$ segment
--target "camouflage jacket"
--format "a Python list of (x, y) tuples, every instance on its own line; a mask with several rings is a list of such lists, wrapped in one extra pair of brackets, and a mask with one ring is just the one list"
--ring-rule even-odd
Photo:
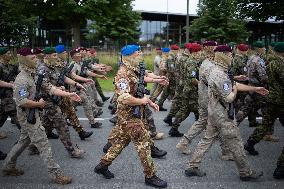
[(284, 57), (279, 57), (281, 56), (274, 55), (272, 58), (272, 55), (269, 59), (269, 63), (267, 67), (268, 80), (269, 86), (269, 92), (268, 99), (271, 103), (279, 105), (284, 106)]
[(246, 67), (248, 59), (248, 56), (244, 55), (236, 54), (233, 59), (232, 64), (232, 68), (233, 74), (234, 76), (243, 75), (247, 75), (247, 67)]
[[(0, 80), (7, 82), (9, 82), (14, 81), (19, 72), (18, 67), (17, 65), (8, 64), (4, 64), (0, 63)], [(13, 97), (13, 90), (10, 88), (1, 88), (4, 90), (0, 93), (4, 92), (2, 93), (0, 98), (9, 98)]]
[(268, 78), (266, 72), (266, 65), (264, 60), (258, 55), (254, 55), (250, 57), (247, 63), (247, 73), (249, 84), (257, 86), (264, 86), (267, 84)]

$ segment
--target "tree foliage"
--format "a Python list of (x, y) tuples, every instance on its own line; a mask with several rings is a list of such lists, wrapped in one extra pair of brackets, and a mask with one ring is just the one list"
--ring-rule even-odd
[(94, 15), (94, 24), (90, 25), (90, 29), (95, 29), (97, 35), (102, 37), (120, 41), (121, 42), (132, 42), (138, 39), (140, 33), (138, 27), (140, 23), (141, 17), (139, 13), (132, 10), (131, 4), (133, 0), (112, 0), (106, 5), (101, 8), (99, 13)]
[(235, 0), (237, 5), (237, 8), (239, 12), (238, 16), (242, 18), (252, 18), (250, 19), (265, 21), (270, 18), (274, 18), (277, 20), (284, 20), (284, 1), (282, 0)]
[(194, 40), (199, 40), (203, 38), (211, 40), (215, 40), (222, 43), (235, 42), (242, 42), (246, 40), (249, 35), (246, 29), (245, 24), (243, 21), (235, 18), (237, 13), (236, 10), (236, 5), (234, 0), (202, 0), (199, 6), (199, 10), (198, 12), (199, 18), (195, 19), (190, 26), (189, 30), (193, 36)]
[(0, 0), (0, 44), (3, 45), (20, 45), (22, 41), (24, 41), (31, 37), (33, 33), (33, 28), (35, 27), (36, 23), (36, 17), (26, 10), (27, 10), (27, 5), (21, 1), (17, 1), (15, 4), (16, 1), (6, 0)]

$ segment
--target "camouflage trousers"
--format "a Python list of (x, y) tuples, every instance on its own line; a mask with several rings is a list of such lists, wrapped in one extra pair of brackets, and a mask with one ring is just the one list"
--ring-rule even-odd
[(181, 106), (181, 104), (183, 97), (182, 93), (180, 91), (184, 90), (183, 89), (183, 85), (177, 85), (177, 87), (176, 87), (174, 96), (172, 100), (172, 104), (170, 110), (168, 114), (169, 117), (174, 117), (179, 110)]
[(96, 123), (93, 110), (92, 104), (95, 104), (90, 102), (90, 98), (84, 91), (80, 90), (77, 94), (80, 96), (82, 105), (83, 106), (84, 112), (89, 121), (90, 124), (94, 124)]
[(12, 97), (8, 98), (4, 98), (0, 99), (0, 127), (2, 127), (6, 121), (8, 117), (10, 117), (12, 121), (16, 124), (19, 129), (21, 128), (21, 127), (18, 121), (17, 117), (17, 113), (16, 106), (15, 102)]
[(148, 132), (144, 126), (143, 122), (140, 119), (134, 118), (126, 123), (120, 123), (119, 120), (117, 124), (112, 130), (110, 136), (108, 140), (113, 145), (109, 149), (107, 153), (101, 158), (101, 162), (105, 165), (110, 165), (128, 144), (132, 141), (134, 145), (139, 157), (144, 170), (145, 177), (149, 178), (155, 175), (156, 170), (155, 169), (154, 163), (151, 156), (151, 147), (152, 143)]
[(29, 145), (31, 143), (36, 146), (40, 153), (40, 156), (46, 165), (50, 176), (53, 178), (57, 175), (62, 173), (60, 166), (56, 163), (55, 162), (53, 158), (51, 147), (46, 136), (44, 127), (41, 124), (40, 118), (38, 117), (37, 116), (36, 124), (30, 124), (25, 121), (22, 125), (21, 131), (20, 138), (17, 143), (13, 146), (11, 150), (8, 154), (3, 165), (3, 169), (12, 169), (16, 167), (16, 163), (17, 159), (21, 154)]
[(165, 101), (169, 96), (173, 97), (174, 95), (176, 84), (175, 78), (173, 78), (169, 77), (169, 85), (164, 88), (162, 93), (160, 99), (159, 99), (157, 104), (161, 107), (162, 107)]
[(205, 154), (209, 149), (217, 138), (219, 137), (222, 146), (221, 147), (229, 151), (232, 155), (239, 171), (240, 176), (247, 176), (251, 174), (251, 169), (248, 161), (245, 154), (243, 145), (239, 130), (236, 123), (231, 120), (218, 117), (212, 117), (208, 116), (208, 124), (206, 128), (204, 136), (199, 143), (188, 165), (191, 168), (195, 167), (199, 167), (202, 159)]
[(94, 102), (95, 100), (95, 102), (99, 100), (98, 97), (97, 93), (96, 84), (95, 83), (93, 84), (86, 85), (88, 86), (87, 89), (88, 87), (87, 92), (87, 94), (91, 97)]
[(67, 125), (66, 121), (63, 115), (62, 114), (60, 107), (56, 105), (53, 105), (52, 107), (44, 109), (43, 112), (42, 117), (43, 125), (47, 131), (47, 133), (52, 131), (53, 128), (55, 128), (58, 134), (61, 141), (68, 152), (70, 153), (74, 151), (74, 146), (71, 141), (69, 129)]
[(156, 102), (156, 101), (158, 97), (162, 92), (164, 90), (165, 86), (158, 84), (158, 85), (156, 89), (152, 94), (150, 97), (150, 100), (154, 102)]
[[(256, 123), (256, 115), (258, 110), (261, 109), (262, 112), (262, 114), (266, 106), (266, 102), (265, 97), (263, 97), (260, 95), (254, 93), (250, 94), (251, 93), (247, 94), (244, 100), (244, 105), (241, 107), (240, 108), (236, 115), (236, 119), (238, 124), (240, 124), (248, 115), (248, 120), (250, 124), (255, 125)], [(273, 133), (273, 130), (270, 130), (271, 134)]]
[(80, 123), (76, 114), (76, 112), (72, 102), (69, 97), (61, 97), (61, 100), (59, 105), (61, 109), (61, 110), (65, 117), (69, 119), (72, 126), (78, 134), (79, 133), (82, 131), (83, 131), (83, 127)]
[(267, 107), (265, 109), (263, 113), (262, 125), (256, 128), (253, 133), (254, 134), (250, 135), (249, 139), (254, 141), (256, 143), (260, 142), (266, 134), (270, 132), (272, 130), (274, 123), (277, 118), (279, 118), (280, 123), (284, 126), (284, 106), (283, 106), (276, 104), (269, 103)]
[(95, 86), (97, 91), (101, 98), (105, 98), (105, 97), (100, 84), (97, 78), (92, 79), (95, 81)]
[(157, 89), (158, 83), (153, 83), (153, 85), (150, 92), (150, 96), (152, 96), (153, 92)]
[(173, 128), (177, 128), (179, 127), (181, 122), (185, 120), (189, 115), (192, 111), (197, 119), (199, 115), (198, 110), (198, 99), (196, 98), (191, 98), (190, 96), (190, 92), (184, 92), (182, 96), (182, 100), (181, 103), (180, 108), (176, 114), (175, 117), (175, 119), (172, 126)]
[(155, 137), (157, 134), (156, 127), (154, 121), (153, 113), (151, 109), (150, 110), (149, 106), (145, 106), (145, 119), (144, 124), (146, 129), (150, 132), (150, 136), (153, 137)]

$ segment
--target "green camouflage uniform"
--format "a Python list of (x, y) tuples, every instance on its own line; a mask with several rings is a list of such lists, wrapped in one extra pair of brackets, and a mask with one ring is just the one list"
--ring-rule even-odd
[(172, 126), (174, 128), (178, 128), (180, 123), (186, 119), (190, 113), (191, 112), (193, 112), (198, 118), (198, 87), (192, 82), (196, 81), (196, 78), (198, 70), (198, 60), (194, 59), (185, 53), (182, 59), (181, 57), (181, 61), (185, 62), (184, 64), (185, 66), (182, 75), (182, 82), (184, 83), (184, 87), (182, 93), (182, 98), (181, 105), (179, 110), (175, 116), (175, 120)]
[(175, 75), (176, 85), (174, 97), (173, 96), (171, 108), (169, 112), (168, 117), (174, 117), (180, 108), (180, 107), (182, 100), (183, 97), (181, 91), (182, 91), (184, 86), (182, 82), (181, 78), (183, 71), (185, 63), (186, 62), (181, 60), (185, 59), (182, 57), (186, 55), (184, 53), (179, 55), (178, 54), (177, 60), (175, 66)]
[[(280, 123), (284, 126), (284, 66), (283, 61), (284, 63), (284, 58), (276, 55), (269, 57), (269, 63), (267, 67), (267, 72), (269, 80), (268, 79), (269, 85), (269, 94), (267, 99), (268, 101), (268, 105), (264, 111), (262, 125), (254, 130), (253, 134), (248, 139), (254, 141), (254, 143), (259, 143), (262, 139), (267, 133), (268, 132), (272, 130), (274, 123), (277, 118), (279, 118)], [(284, 167), (284, 147), (281, 156), (279, 157), (277, 165), (283, 167)]]
[(166, 62), (167, 76), (169, 80), (169, 85), (164, 88), (160, 98), (157, 104), (161, 107), (162, 107), (165, 100), (170, 96), (174, 96), (174, 94), (173, 94), (175, 90), (176, 85), (175, 74), (175, 66), (177, 58), (177, 55), (174, 53), (170, 52), (169, 56)]

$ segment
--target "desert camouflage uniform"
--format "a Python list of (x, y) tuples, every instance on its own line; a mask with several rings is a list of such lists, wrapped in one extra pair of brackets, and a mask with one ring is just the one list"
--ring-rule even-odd
[(22, 108), (21, 105), (25, 104), (29, 98), (30, 99), (33, 100), (36, 90), (35, 82), (34, 78), (34, 74), (28, 71), (22, 69), (15, 81), (14, 98), (15, 96), (16, 101), (18, 117), (20, 124), (21, 122), (21, 127), (22, 125), (20, 138), (16, 144), (13, 147), (7, 157), (3, 165), (3, 169), (9, 170), (15, 168), (17, 159), (21, 154), (28, 146), (31, 142), (36, 146), (40, 153), (40, 157), (44, 160), (44, 162), (47, 166), (48, 171), (50, 176), (53, 178), (62, 173), (60, 167), (54, 160), (52, 156), (51, 146), (48, 141), (47, 137), (45, 133), (45, 128), (42, 126), (38, 111), (35, 112), (36, 122), (35, 124), (31, 124), (27, 122), (27, 117), (29, 110), (28, 108)]

